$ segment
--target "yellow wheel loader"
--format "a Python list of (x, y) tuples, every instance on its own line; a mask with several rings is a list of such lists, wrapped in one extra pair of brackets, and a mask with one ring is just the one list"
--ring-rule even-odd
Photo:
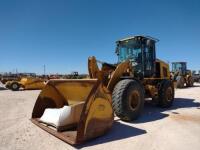
[(187, 63), (185, 62), (172, 62), (172, 70), (171, 75), (172, 81), (173, 79), (176, 83), (176, 87), (179, 88), (183, 88), (185, 87), (185, 83), (187, 87), (192, 87), (194, 83), (194, 81), (191, 70), (187, 70)]
[[(158, 40), (151, 37), (137, 36), (128, 38), (117, 41), (116, 53), (118, 57), (118, 62), (115, 64), (111, 64), (99, 61), (94, 57), (89, 57), (88, 62), (88, 68), (90, 79), (50, 80), (37, 98), (32, 114), (32, 122), (48, 132), (68, 143), (73, 144), (77, 144), (106, 133), (111, 127), (113, 122), (113, 112), (121, 119), (125, 121), (130, 121), (136, 119), (141, 114), (144, 104), (145, 98), (152, 98), (153, 102), (162, 107), (169, 107), (172, 105), (174, 98), (174, 87), (170, 77), (169, 65), (158, 59), (156, 59), (155, 44)], [(99, 70), (99, 63), (101, 67)]]
[(44, 88), (44, 87), (46, 84), (44, 80), (39, 78), (31, 77), (22, 77), (20, 81), (10, 81), (6, 82), (6, 88), (10, 89), (14, 91), (18, 91), (21, 87), (22, 88), (25, 90), (34, 90), (39, 89), (37, 90)]
[[(135, 119), (141, 114), (144, 103), (144, 98), (152, 98), (153, 103), (159, 106), (164, 107), (169, 107), (173, 104), (174, 96), (174, 85), (170, 78), (169, 65), (163, 61), (156, 58), (155, 44), (158, 40), (154, 38), (150, 37), (138, 36), (128, 38), (117, 41), (116, 53), (118, 57), (118, 64), (110, 64), (98, 61), (93, 57), (89, 58), (89, 72), (90, 78), (101, 78), (103, 84), (107, 86), (108, 90), (112, 93), (112, 106), (115, 113), (119, 118), (125, 121), (130, 121)], [(96, 62), (99, 62), (103, 65), (100, 71), (97, 64), (96, 66)]]

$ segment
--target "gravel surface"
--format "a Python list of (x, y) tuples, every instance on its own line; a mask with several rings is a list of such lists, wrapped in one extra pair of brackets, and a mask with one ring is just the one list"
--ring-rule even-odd
[(121, 121), (117, 118), (115, 118), (115, 122), (112, 129), (104, 136), (98, 138), (76, 147), (73, 147), (65, 143), (44, 131), (31, 123), (30, 118), (35, 101), (40, 91), (36, 90), (32, 91), (21, 91), (13, 92), (9, 90), (0, 90), (0, 150), (56, 150), (79, 149), (100, 149), (98, 150), (107, 149), (118, 149), (153, 150), (189, 150), (187, 149), (196, 150), (200, 150), (200, 84), (195, 84), (195, 87), (176, 90), (176, 98), (173, 106), (169, 109), (163, 109), (153, 106), (147, 102), (142, 115), (138, 120), (131, 123), (126, 123)]

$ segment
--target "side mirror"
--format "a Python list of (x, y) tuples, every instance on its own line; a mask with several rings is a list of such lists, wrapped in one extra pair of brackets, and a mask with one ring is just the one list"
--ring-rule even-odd
[(119, 44), (117, 44), (117, 48), (116, 46), (115, 52), (117, 55), (118, 57), (119, 53), (119, 47), (118, 49)]
[(118, 56), (119, 55), (119, 51), (117, 47), (116, 49), (115, 52)]

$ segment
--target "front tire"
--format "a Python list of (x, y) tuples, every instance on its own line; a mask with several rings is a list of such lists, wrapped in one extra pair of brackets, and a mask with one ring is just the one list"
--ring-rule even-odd
[(187, 86), (188, 87), (193, 87), (194, 81), (193, 77), (189, 76), (191, 77), (188, 77)]
[(185, 80), (183, 76), (177, 76), (176, 81), (177, 79), (177, 88), (184, 88)]
[(172, 82), (169, 80), (163, 80), (161, 83), (161, 84), (158, 95), (159, 95), (158, 101), (158, 105), (164, 108), (168, 108), (172, 106), (174, 99), (174, 87), (173, 82)]
[(129, 79), (125, 79), (118, 82), (115, 87), (112, 94), (112, 103), (113, 109), (115, 113), (121, 120), (126, 121), (131, 121), (137, 119), (140, 114), (141, 114), (144, 104), (144, 91), (142, 86), (138, 81)]

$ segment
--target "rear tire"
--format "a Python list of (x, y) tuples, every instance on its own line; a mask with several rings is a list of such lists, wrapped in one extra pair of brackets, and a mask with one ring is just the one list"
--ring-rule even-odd
[(167, 108), (172, 106), (174, 99), (174, 87), (173, 82), (172, 82), (169, 80), (165, 80), (161, 82), (161, 84), (158, 94), (159, 98), (158, 99), (158, 104), (160, 107)]
[(15, 82), (13, 82), (10, 86), (11, 90), (16, 91), (18, 91), (20, 87), (19, 83)]
[(144, 105), (144, 92), (143, 88), (141, 84), (135, 80), (127, 79), (126, 79), (118, 82), (115, 87), (112, 94), (112, 106), (115, 113), (121, 120), (126, 121), (131, 121), (137, 119), (138, 117), (141, 113)]
[(194, 82), (193, 77), (189, 76), (191, 77), (188, 77), (187, 85), (185, 86), (189, 87), (193, 87)]
[(177, 88), (184, 88), (184, 85), (185, 81), (184, 77), (180, 76), (178, 76), (176, 77), (177, 83)]

